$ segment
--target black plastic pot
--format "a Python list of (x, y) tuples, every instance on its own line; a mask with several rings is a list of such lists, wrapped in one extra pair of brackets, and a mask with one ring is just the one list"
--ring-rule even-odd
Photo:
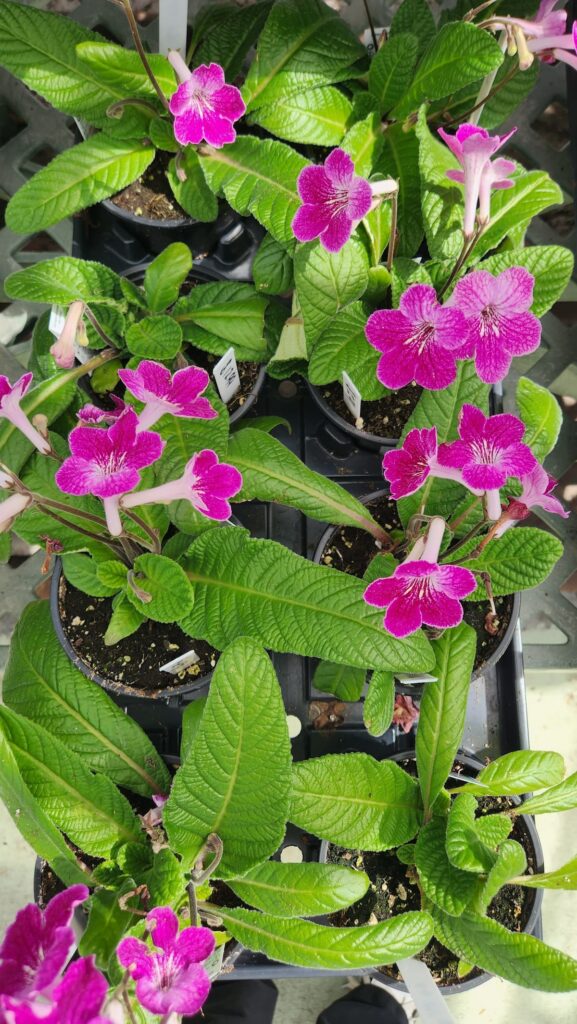
[[(315, 403), (328, 421), (340, 432), (350, 438), (356, 446), (382, 454), (388, 450), (397, 446), (400, 438), (384, 438), (358, 429), (335, 411), (322, 396), (322, 389), (311, 384), (307, 381), (308, 388)], [(339, 440), (337, 435), (335, 442)]]
[[(539, 929), (540, 917), (544, 890), (527, 888), (527, 898), (531, 905), (523, 932), (530, 935)], [(542, 873), (544, 869), (543, 850), (533, 818), (522, 814), (519, 818), (527, 832), (534, 853), (535, 873)], [(456, 995), (475, 988), (491, 979), (492, 975), (485, 971), (480, 972), (470, 979), (466, 977), (454, 984), (440, 986), (440, 990), (444, 996)], [(480, 761), (464, 753), (458, 753), (456, 760), (470, 771), (471, 776), (475, 777), (484, 766)], [(384, 974), (379, 973), (375, 975), (373, 969), (368, 969), (365, 973), (373, 974), (381, 982), (391, 988), (406, 992), (407, 988), (404, 982), (391, 978)], [(392, 755), (389, 759), (397, 762), (416, 758), (413, 750)], [(319, 853), (319, 861), (324, 864), (327, 860), (328, 850), (332, 844), (323, 839)], [(510, 797), (519, 806), (523, 801), (518, 797)]]
[[(510, 645), (519, 619), (521, 598), (519, 593), (514, 593), (513, 598), (513, 605), (510, 620), (503, 636), (497, 647), (481, 666), (473, 672), (472, 678), (475, 679), (489, 671), (498, 662)], [(313, 556), (313, 561), (320, 564), (324, 551), (340, 528), (340, 527), (327, 527), (320, 539)], [(358, 498), (365, 505), (388, 494), (387, 489), (382, 489)], [(413, 693), (414, 691), (410, 689), (406, 692)]]

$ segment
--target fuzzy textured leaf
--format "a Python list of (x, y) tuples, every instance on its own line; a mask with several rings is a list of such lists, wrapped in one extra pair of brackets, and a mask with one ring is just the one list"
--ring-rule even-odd
[(494, 897), (504, 885), (517, 875), (522, 874), (528, 864), (525, 852), (520, 843), (507, 839), (502, 843), (494, 864), (488, 873), (486, 881), (479, 899), (482, 906), (486, 908)]
[(377, 112), (373, 111), (368, 116), (352, 125), (341, 142), (341, 148), (351, 156), (355, 167), (356, 174), (366, 177), (370, 174), (383, 148), (383, 138), (381, 122)]
[(552, 245), (530, 246), (525, 248), (509, 250), (490, 256), (480, 264), (480, 269), (485, 269), (495, 275), (512, 266), (522, 266), (535, 277), (533, 304), (530, 310), (540, 318), (561, 298), (571, 278), (574, 265), (574, 258), (572, 253), (567, 247)]
[(477, 880), (475, 875), (454, 866), (449, 859), (445, 846), (445, 838), (447, 823), (444, 817), (435, 817), (420, 831), (415, 848), (415, 863), (419, 876), (419, 883), (426, 897), (448, 914), (454, 916), (460, 916), (473, 898), (477, 887)]
[(364, 669), (334, 664), (326, 661), (320, 661), (316, 668), (312, 680), (312, 686), (322, 692), (334, 695), (339, 701), (355, 702), (359, 700), (366, 680), (366, 673)]
[(344, 135), (352, 113), (352, 105), (343, 92), (331, 86), (324, 86), (278, 97), (273, 104), (259, 107), (251, 119), (256, 123), (281, 139), (299, 143), (326, 146), (338, 146)]
[(144, 289), (149, 308), (152, 312), (161, 312), (176, 302), (181, 286), (188, 276), (192, 268), (192, 254), (188, 246), (181, 242), (175, 242), (168, 246), (147, 265), (144, 277)]
[(393, 674), (389, 672), (374, 672), (369, 682), (369, 686), (363, 707), (363, 720), (368, 732), (374, 736), (381, 736), (388, 730), (392, 722), (395, 698), (395, 687)]
[(419, 56), (426, 49), (436, 34), (435, 20), (427, 0), (403, 0), (392, 19), (390, 31), (391, 39), (400, 34), (411, 33), (417, 35), (419, 46)]
[(295, 255), (295, 282), (305, 326), (305, 331), (309, 347), (313, 345), (338, 312), (363, 295), (368, 283), (368, 258), (365, 249), (356, 238), (352, 238), (338, 253), (329, 253), (317, 241), (298, 246)]
[(561, 782), (545, 791), (524, 801), (519, 809), (519, 813), (528, 814), (537, 814), (557, 812), (574, 809), (577, 805), (577, 771)]
[(377, 52), (371, 62), (368, 80), (369, 90), (378, 102), (380, 113), (385, 114), (400, 101), (411, 83), (417, 58), (419, 42), (417, 36), (409, 33), (401, 33), (391, 36)]
[(190, 294), (179, 299), (172, 311), (172, 315), (182, 328), (186, 339), (200, 348), (222, 355), (233, 344), (238, 359), (260, 361), (265, 357), (267, 345), (264, 335), (264, 318), (267, 305), (266, 298), (256, 293), (252, 285), (236, 282), (221, 281), (213, 283), (197, 285)]
[(201, 39), (200, 44), (194, 51), (193, 66), (215, 62), (223, 67), (227, 81), (232, 82), (242, 71), (245, 56), (255, 42), (264, 24), (272, 6), (271, 0), (265, 0), (246, 7), (239, 8), (231, 4), (207, 5), (200, 11), (200, 21), (195, 21), (195, 33), (199, 34)]
[[(572, 859), (553, 871), (524, 876), (522, 880), (516, 877), (515, 882), (529, 888), (545, 888), (550, 889), (573, 890), (577, 889), (577, 857)], [(524, 863), (520, 867), (516, 866), (514, 874), (520, 874), (526, 868)]]
[[(187, 146), (181, 153), (181, 157), (178, 169), (187, 176), (183, 182), (178, 175), (175, 159), (170, 160), (167, 170), (167, 177), (174, 195), (178, 203), (188, 215), (198, 221), (206, 223), (214, 221), (218, 214), (218, 200), (209, 187), (204, 176), (197, 153), (191, 146)], [(173, 140), (172, 128), (170, 128)]]
[[(508, 531), (501, 537), (491, 540), (477, 558), (464, 559), (459, 563), (475, 571), (489, 572), (494, 595), (510, 594), (537, 586), (546, 579), (563, 553), (563, 544), (558, 538), (542, 530), (530, 526)], [(485, 593), (484, 585), (480, 583), (468, 600), (481, 600)]]
[(518, 795), (556, 785), (562, 782), (565, 770), (564, 760), (560, 754), (546, 751), (522, 750), (504, 754), (482, 769), (474, 783), (468, 783), (461, 791), (482, 795), (493, 795), (497, 796)]
[(279, 295), (288, 291), (294, 286), (293, 268), (292, 259), (281, 244), (270, 235), (266, 234), (259, 246), (253, 261), (252, 272), (255, 287), (259, 293)]
[[(172, 623), (189, 614), (193, 603), (193, 594), (186, 574), (182, 568), (170, 558), (150, 553), (146, 553), (137, 557), (134, 563), (134, 581), (139, 591), (144, 592), (142, 598), (129, 583), (126, 590), (126, 596), (138, 611), (157, 622)], [(144, 594), (148, 595), (148, 599), (144, 599)]]
[(256, 867), (239, 879), (231, 881), (229, 885), (240, 899), (259, 910), (277, 917), (309, 917), (330, 913), (349, 906), (364, 896), (369, 886), (369, 878), (365, 873), (344, 866), (318, 863), (287, 863), (269, 861)]
[[(117, 92), (121, 92), (124, 97), (145, 96), (156, 98), (156, 92), (137, 52), (120, 45), (107, 41), (98, 42), (87, 41), (76, 44), (76, 53), (83, 65), (88, 65), (93, 71), (102, 85)], [(154, 53), (146, 55), (153, 73), (164, 93), (169, 96), (177, 89), (176, 75), (166, 57), (160, 54)]]
[(71, 553), (62, 555), (62, 564), (64, 575), (69, 583), (84, 593), (94, 597), (105, 597), (114, 595), (120, 587), (116, 585), (110, 586), (101, 580), (97, 573), (98, 562), (89, 555), (78, 553)]
[(347, 372), (359, 390), (364, 400), (375, 400), (382, 397), (385, 392), (376, 375), (376, 369), (380, 354), (368, 342), (365, 335), (365, 327), (368, 315), (361, 301), (354, 303), (337, 313), (317, 338), (312, 349), (308, 372), (308, 378), (312, 384), (319, 385), (327, 384), (333, 381), (342, 381), (342, 370)]
[(113, 646), (121, 640), (133, 634), (142, 624), (146, 620), (146, 616), (142, 614), (133, 606), (124, 594), (114, 608), (105, 633), (103, 639), (106, 647)]
[(516, 393), (516, 402), (521, 417), (526, 427), (524, 442), (529, 445), (538, 460), (542, 463), (545, 458), (554, 448), (561, 429), (563, 414), (557, 397), (547, 388), (541, 386), (528, 378), (521, 377), (518, 382)]
[(125, 338), (127, 347), (131, 354), (140, 358), (164, 361), (173, 359), (180, 350), (182, 343), (182, 330), (172, 317), (165, 315), (148, 316), (131, 325), (126, 332)]
[(515, 183), (511, 189), (493, 191), (491, 201), (491, 218), (488, 227), (484, 230), (474, 248), (474, 257), (479, 257), (496, 248), (510, 232), (519, 224), (530, 220), (549, 207), (563, 202), (563, 195), (561, 189), (545, 171), (534, 170), (518, 174), (514, 179)]
[(426, 107), (420, 109), (416, 132), (419, 142), (419, 166), (421, 178), (421, 206), (426, 237), (430, 255), (434, 258), (455, 260), (461, 251), (463, 244), (463, 218), (464, 214), (462, 189), (446, 177), (446, 171), (458, 167), (458, 163), (449, 148), (432, 135), (427, 123)]
[(402, 124), (389, 125), (384, 135), (384, 144), (382, 154), (379, 158), (375, 167), (375, 171), (395, 178), (399, 183), (398, 206), (398, 237), (397, 254), (403, 257), (413, 257), (417, 251), (423, 238), (423, 227), (421, 211), (421, 184), (419, 168), (419, 142), (414, 130), (405, 132)]
[(99, 263), (65, 256), (37, 263), (9, 275), (5, 282), (5, 292), (11, 298), (37, 302), (61, 304), (66, 306), (77, 299), (89, 303), (122, 302), (121, 279), (109, 268)]
[(449, 860), (453, 866), (470, 872), (483, 873), (491, 870), (496, 860), (496, 854), (488, 848), (479, 836), (475, 827), (475, 814), (477, 807), (477, 799), (470, 793), (463, 793), (457, 795), (452, 802), (447, 822), (446, 849)]

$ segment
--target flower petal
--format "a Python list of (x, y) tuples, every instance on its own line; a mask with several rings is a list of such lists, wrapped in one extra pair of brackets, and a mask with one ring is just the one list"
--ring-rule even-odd
[(226, 84), (213, 93), (213, 101), (216, 111), (223, 117), (231, 121), (235, 121), (242, 117), (247, 109), (239, 89), (232, 85)]
[(332, 193), (331, 185), (324, 167), (319, 165), (308, 165), (302, 169), (297, 178), (297, 189), (300, 197), (304, 203), (311, 204), (323, 204), (330, 200)]
[(337, 253), (342, 249), (351, 236), (354, 226), (353, 221), (346, 211), (342, 211), (333, 215), (326, 229), (321, 233), (320, 238), (321, 243), (325, 250), (331, 253)]
[(217, 112), (207, 111), (203, 117), (203, 135), (207, 143), (215, 148), (221, 148), (225, 145), (234, 142), (236, 138), (236, 131), (231, 121)]
[(327, 176), (332, 183), (340, 189), (348, 187), (350, 185), (354, 175), (354, 164), (350, 155), (340, 148), (336, 148), (325, 159), (324, 166)]
[(435, 290), (432, 286), (424, 284), (412, 284), (402, 295), (399, 302), (399, 308), (406, 318), (412, 322), (413, 328), (417, 325), (424, 321), (429, 321), (434, 311), (439, 305)]
[(421, 605), (421, 610), (423, 622), (432, 627), (442, 629), (454, 627), (458, 625), (463, 619), (463, 610), (461, 602), (439, 591), (435, 591), (426, 602)]
[(148, 976), (154, 972), (154, 955), (143, 941), (132, 937), (128, 937), (121, 940), (117, 947), (117, 956), (120, 963), (125, 969), (129, 970), (131, 977), (135, 980)]
[(146, 918), (146, 923), (155, 945), (167, 953), (171, 952), (179, 931), (179, 922), (177, 916), (170, 906), (163, 906), (155, 908), (149, 912)]
[(364, 592), (363, 597), (366, 603), (378, 608), (383, 608), (390, 604), (399, 594), (401, 590), (398, 580), (392, 576), (387, 578), (382, 578), (375, 580), (368, 585)]
[(203, 927), (185, 927), (178, 935), (175, 946), (175, 951), (180, 962), (187, 966), (193, 963), (200, 963), (204, 961), (213, 953), (215, 946), (215, 938), (213, 933), (210, 929)]
[(347, 213), (354, 221), (358, 221), (365, 217), (371, 208), (372, 200), (372, 192), (370, 184), (363, 178), (357, 177), (350, 189)]
[(203, 119), (196, 110), (188, 109), (182, 113), (175, 116), (174, 123), (174, 134), (177, 141), (182, 145), (192, 144), (194, 145), (198, 144), (204, 140), (204, 132)]
[(385, 629), (398, 639), (402, 639), (418, 630), (423, 622), (423, 618), (420, 605), (416, 599), (407, 596), (396, 598), (389, 606), (385, 615), (384, 622)]
[(144, 1008), (157, 1015), (164, 1015), (170, 1013), (175, 1013), (190, 1016), (197, 1014), (206, 1000), (210, 991), (211, 983), (207, 973), (201, 966), (195, 964), (178, 973), (169, 987), (165, 988), (160, 988), (157, 980), (148, 977), (140, 979), (136, 986), (136, 995), (138, 1000)]
[(330, 214), (324, 206), (306, 203), (298, 209), (293, 219), (291, 227), (294, 234), (298, 241), (303, 242), (311, 241), (318, 237), (327, 227), (330, 219)]
[(412, 332), (412, 325), (410, 320), (405, 316), (401, 310), (377, 310), (369, 316), (365, 328), (365, 335), (370, 344), (376, 349), (382, 352), (389, 352), (393, 351), (410, 337)]
[(461, 566), (447, 565), (440, 565), (436, 576), (435, 585), (442, 592), (453, 598), (463, 599), (473, 593), (477, 585), (475, 576), (471, 571)]

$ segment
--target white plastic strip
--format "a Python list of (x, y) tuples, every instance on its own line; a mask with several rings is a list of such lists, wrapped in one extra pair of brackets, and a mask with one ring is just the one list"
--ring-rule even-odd
[(169, 49), (175, 49), (179, 51), (182, 57), (186, 57), (187, 20), (188, 10), (188, 0), (159, 0), (159, 52), (164, 55), (168, 54)]
[(398, 960), (398, 966), (410, 994), (417, 1008), (420, 1021), (424, 1024), (455, 1024), (455, 1020), (449, 1012), (446, 1004), (439, 990), (428, 969), (424, 963), (414, 958)]

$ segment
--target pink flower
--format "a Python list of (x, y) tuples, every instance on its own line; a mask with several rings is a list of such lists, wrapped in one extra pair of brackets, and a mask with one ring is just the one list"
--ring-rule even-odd
[(396, 500), (409, 495), (418, 490), (430, 475), (432, 465), (436, 462), (438, 445), (436, 427), (431, 428), (413, 429), (406, 436), (400, 449), (388, 451), (384, 456), (382, 466), (385, 479), (390, 483), (390, 495)]
[(530, 448), (521, 442), (526, 428), (520, 419), (510, 414), (503, 414), (487, 417), (475, 406), (465, 404), (461, 410), (458, 429), (460, 440), (439, 446), (438, 459), (440, 465), (460, 470), (465, 485), (479, 491), (491, 491), (501, 488), (510, 476), (521, 477), (533, 470), (537, 462)]
[(29, 440), (31, 444), (44, 454), (50, 452), (50, 444), (31, 423), (25, 413), (19, 406), (24, 394), (28, 391), (33, 377), (32, 373), (25, 373), (12, 386), (6, 376), (0, 374), (0, 417), (9, 421)]
[(153, 910), (147, 915), (146, 920), (154, 945), (163, 952), (152, 952), (145, 943), (135, 938), (124, 938), (116, 949), (120, 964), (129, 971), (131, 976), (136, 982), (136, 996), (141, 1005), (153, 1014), (162, 1015), (173, 1013), (191, 1016), (199, 1012), (208, 995), (211, 985), (208, 974), (201, 964), (214, 951), (215, 941), (212, 932), (205, 927), (188, 927), (179, 932), (178, 917), (170, 907), (160, 907)]
[(107, 396), (112, 401), (114, 408), (111, 410), (104, 410), (90, 403), (85, 405), (77, 412), (77, 416), (83, 423), (94, 424), (103, 423), (112, 424), (125, 412), (128, 407), (125, 401), (112, 393)]
[(537, 464), (531, 472), (521, 478), (522, 492), (518, 498), (512, 498), (502, 517), (502, 521), (496, 531), (494, 536), (500, 536), (516, 522), (527, 518), (530, 514), (532, 508), (539, 507), (548, 512), (567, 518), (570, 514), (552, 493), (557, 483), (541, 465)]
[(486, 130), (473, 124), (463, 124), (458, 128), (454, 137), (442, 128), (437, 129), (440, 135), (461, 164), (461, 170), (450, 170), (446, 172), (447, 177), (464, 185), (465, 193), (464, 234), (468, 239), (473, 235), (475, 228), (475, 214), (479, 201), (479, 222), (486, 225), (490, 217), (490, 196), (491, 188), (505, 189), (512, 187), (514, 183), (509, 178), (516, 168), (515, 162), (501, 157), (492, 162), (491, 157), (506, 143), (516, 130), (516, 128), (504, 136), (490, 136)]
[(31, 504), (32, 500), (30, 494), (14, 493), (0, 503), (0, 533), (5, 532), (10, 529), (15, 518)]
[(162, 453), (165, 443), (157, 433), (145, 431), (137, 432), (138, 418), (134, 410), (129, 409), (106, 430), (82, 426), (74, 428), (68, 438), (72, 455), (64, 461), (55, 476), (58, 487), (65, 493), (76, 495), (92, 494), (103, 499), (108, 526), (112, 535), (119, 536), (122, 530), (118, 509), (118, 497), (140, 484), (140, 470), (156, 461)]
[(297, 181), (297, 189), (303, 204), (298, 210), (292, 222), (292, 229), (298, 241), (307, 242), (319, 237), (321, 245), (329, 252), (338, 253), (349, 239), (354, 228), (369, 211), (372, 200), (371, 186), (365, 179), (354, 174), (354, 165), (350, 156), (338, 147), (328, 155), (323, 165), (309, 165), (300, 172)]
[(225, 83), (223, 68), (219, 64), (201, 65), (191, 72), (177, 50), (169, 51), (168, 59), (177, 73), (181, 83), (170, 99), (170, 111), (174, 116), (174, 136), (181, 145), (196, 144), (205, 141), (217, 149), (236, 140), (236, 134), (233, 123), (245, 114), (246, 107), (238, 88)]
[(168, 503), (178, 500), (189, 500), (197, 510), (207, 517), (217, 521), (227, 521), (231, 514), (231, 507), (228, 499), (235, 496), (242, 488), (242, 475), (233, 465), (219, 462), (218, 455), (212, 450), (203, 450), (193, 456), (186, 465), (182, 477), (150, 489), (145, 489), (125, 496), (122, 502), (123, 507), (131, 508), (150, 503)]
[(507, 30), (511, 53), (518, 52), (520, 70), (526, 70), (531, 64), (535, 55), (545, 63), (552, 63), (557, 59), (577, 70), (577, 23), (574, 24), (571, 34), (566, 32), (567, 13), (563, 9), (555, 10), (556, 0), (542, 0), (534, 19), (527, 19), (497, 16), (487, 23), (493, 29)]
[(15, 920), (8, 928), (0, 949), (0, 996), (8, 996), (19, 999), (26, 999), (50, 988), (64, 967), (75, 945), (75, 935), (70, 925), (75, 907), (88, 898), (89, 890), (85, 885), (74, 885), (53, 897), (43, 912), (36, 904), (29, 904), (17, 913)]
[(379, 608), (387, 608), (383, 626), (394, 636), (401, 639), (413, 633), (424, 624), (441, 629), (453, 627), (462, 622), (463, 612), (460, 600), (475, 591), (476, 583), (473, 573), (462, 567), (451, 565), (439, 565), (435, 562), (416, 560), (398, 565), (391, 577), (373, 581), (364, 592), (364, 598), (367, 603)]
[(461, 351), (466, 333), (466, 322), (461, 310), (440, 305), (433, 286), (414, 283), (401, 296), (399, 310), (378, 310), (369, 317), (365, 330), (369, 343), (384, 355), (377, 365), (377, 377), (384, 386), (395, 390), (403, 387), (412, 381), (431, 390), (440, 390), (452, 383), (456, 375), (456, 359), (461, 357)]
[(449, 305), (459, 308), (467, 319), (466, 350), (468, 356), (473, 356), (478, 376), (486, 383), (496, 383), (505, 377), (510, 367), (513, 356), (520, 356), (534, 351), (539, 347), (541, 336), (541, 325), (539, 319), (529, 311), (533, 301), (534, 277), (522, 267), (511, 267), (496, 276), (482, 269), (468, 274), (457, 282)]
[(177, 371), (173, 376), (163, 364), (148, 360), (142, 360), (136, 370), (124, 369), (118, 371), (118, 375), (130, 393), (145, 404), (138, 418), (138, 431), (146, 429), (167, 413), (177, 417), (211, 419), (219, 415), (207, 399), (200, 396), (209, 384), (209, 375), (205, 370), (192, 366)]
[(406, 734), (410, 732), (414, 724), (418, 723), (419, 715), (419, 707), (415, 704), (410, 696), (396, 694), (395, 699), (392, 723), (402, 730)]
[(30, 1004), (20, 1004), (8, 999), (6, 1005), (14, 1024), (113, 1024), (110, 1020), (100, 1015), (108, 990), (108, 983), (105, 978), (95, 967), (93, 955), (74, 961), (67, 970), (65, 975), (50, 994), (50, 1002), (40, 1001)]
[(69, 369), (73, 367), (75, 360), (74, 344), (79, 326), (81, 322), (84, 308), (84, 302), (80, 301), (76, 301), (71, 303), (68, 310), (63, 328), (57, 340), (51, 347), (49, 351), (54, 358), (58, 366), (62, 368)]

